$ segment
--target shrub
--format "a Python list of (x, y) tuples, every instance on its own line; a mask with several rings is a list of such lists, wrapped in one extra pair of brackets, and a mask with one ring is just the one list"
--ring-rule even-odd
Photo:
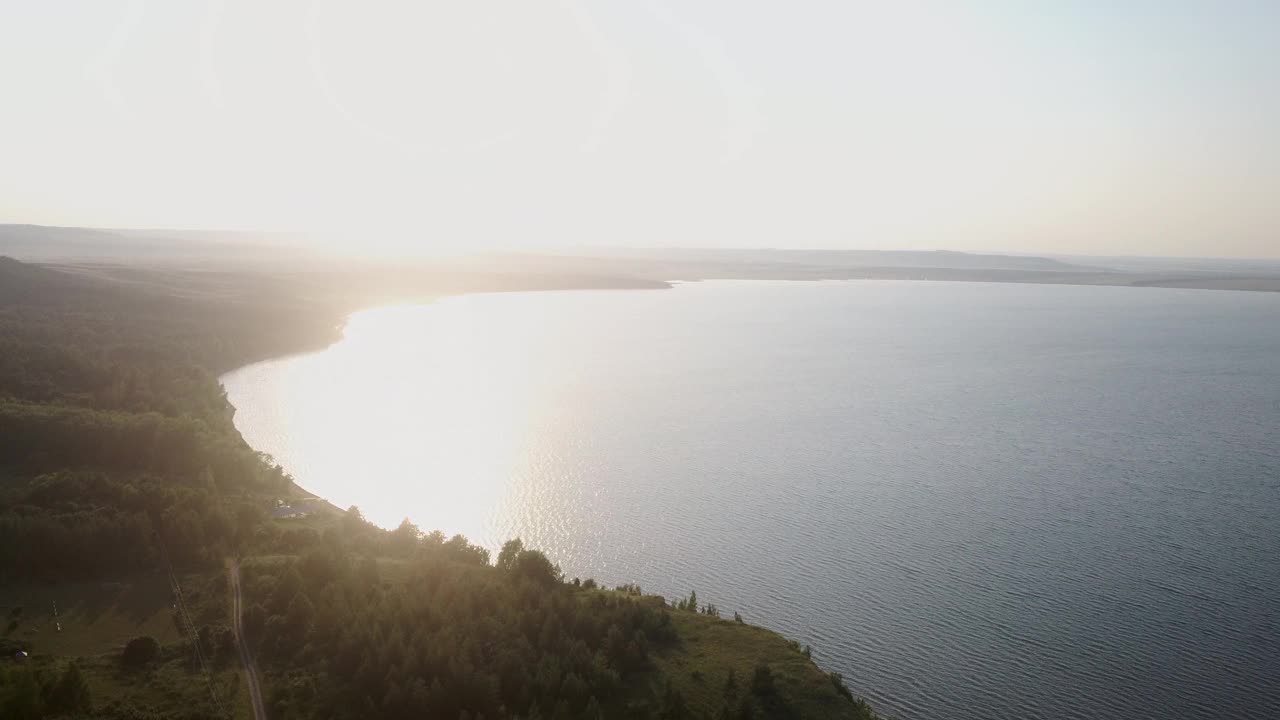
[(123, 651), (122, 660), (126, 665), (139, 666), (154, 660), (159, 655), (159, 643), (151, 636), (140, 636), (128, 642)]
[(829, 675), (831, 681), (837, 693), (848, 700), (853, 701), (853, 696), (851, 691), (845, 682), (841, 673), (832, 671)]
[(773, 696), (776, 692), (775, 684), (771, 668), (766, 664), (760, 664), (755, 669), (751, 683), (751, 690), (754, 695), (763, 698), (768, 698)]
[(48, 709), (54, 712), (85, 711), (89, 709), (91, 704), (89, 687), (76, 664), (72, 662), (66, 669), (60, 678), (52, 685), (46, 688), (46, 704)]

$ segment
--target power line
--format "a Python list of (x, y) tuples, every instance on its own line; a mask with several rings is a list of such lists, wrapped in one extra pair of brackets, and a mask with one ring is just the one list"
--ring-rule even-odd
[(167, 547), (160, 532), (157, 530), (156, 534), (166, 568), (172, 591), (175, 597), (179, 615), (184, 622), (192, 643), (197, 658), (204, 672), (211, 699), (219, 716), (229, 717), (216, 691), (210, 667), (201, 649), (199, 637), (185, 603), (180, 584), (171, 564)]

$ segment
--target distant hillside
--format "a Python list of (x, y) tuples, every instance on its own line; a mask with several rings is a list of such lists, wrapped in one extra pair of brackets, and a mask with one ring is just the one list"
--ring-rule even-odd
[(126, 238), (110, 232), (82, 228), (56, 227), (33, 225), (0, 225), (0, 254), (28, 261), (34, 261), (101, 254), (127, 242)]
[[(500, 252), (393, 262), (347, 258), (310, 250), (308, 237), (301, 234), (170, 230), (112, 230), (26, 225), (0, 225), (0, 253), (23, 261), (76, 267), (77, 271), (105, 274), (105, 266), (115, 266), (112, 279), (130, 282), (150, 281), (126, 272), (145, 267), (154, 270), (223, 270), (243, 279), (245, 270), (311, 273), (311, 280), (321, 279), (316, 273), (333, 273), (344, 277), (319, 294), (332, 296), (336, 290), (361, 297), (364, 303), (374, 297), (404, 297), (407, 287), (435, 286), (450, 292), (543, 287), (654, 287), (673, 281), (729, 279), (786, 280), (897, 280), (1055, 284), (1280, 292), (1280, 261), (1191, 258), (1050, 257), (949, 251), (659, 248), (585, 248), (535, 253)], [(170, 273), (161, 280), (180, 294), (190, 278)]]
[(265, 234), (201, 231), (99, 229), (16, 224), (0, 224), (0, 255), (13, 257), (25, 262), (108, 262), (119, 263), (142, 262), (157, 264), (196, 261), (257, 261), (306, 258), (306, 252), (285, 242), (283, 237)]
[(1117, 271), (1135, 273), (1214, 273), (1253, 277), (1280, 276), (1280, 259), (1215, 258), (1193, 257), (1140, 257), (1118, 256), (1107, 257), (1089, 256), (1063, 256), (1059, 258), (1065, 262), (1095, 265), (1104, 265)]
[(1096, 272), (1102, 269), (1098, 266), (1084, 266), (1046, 257), (945, 251), (795, 249), (711, 249), (689, 248), (647, 248), (643, 249), (582, 249), (583, 256), (707, 263), (759, 264), (777, 264), (832, 268), (874, 267), (1003, 270)]
[(619, 275), (674, 281), (720, 280), (895, 280), (1152, 287), (1280, 292), (1280, 275), (1248, 266), (1249, 272), (1190, 270), (1153, 264), (1140, 271), (1076, 265), (1052, 258), (948, 252), (803, 250), (695, 250), (687, 249), (631, 250), (582, 249), (578, 255), (524, 254), (493, 254), (470, 259), (469, 266), (509, 272), (568, 273)]
[[(315, 254), (307, 251), (307, 238), (304, 234), (150, 229), (100, 229), (30, 225), (0, 225), (0, 253), (29, 262), (145, 261), (287, 259), (302, 260)], [(871, 267), (1051, 271), (1055, 272), (1098, 271), (1098, 267), (1088, 267), (1045, 257), (938, 251), (826, 250), (657, 248), (617, 249), (589, 248), (571, 253), (574, 257), (632, 261), (641, 264), (663, 262), (733, 265), (776, 265), (811, 268), (846, 268)], [(564, 258), (563, 254), (511, 255), (510, 257), (535, 257)]]
[(20, 262), (10, 257), (0, 255), (0, 306), (21, 301), (28, 304), (51, 305), (73, 305), (101, 301), (112, 292), (109, 287), (74, 275)]

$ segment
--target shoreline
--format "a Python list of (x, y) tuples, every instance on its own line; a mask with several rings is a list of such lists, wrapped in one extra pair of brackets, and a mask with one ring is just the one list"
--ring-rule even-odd
[[(695, 277), (651, 281), (641, 278), (626, 278), (622, 280), (639, 282), (634, 286), (585, 286), (479, 289), (437, 293), (426, 296), (362, 302), (342, 312), (341, 319), (332, 326), (333, 335), (323, 343), (244, 362), (224, 371), (216, 371), (216, 380), (225, 393), (224, 377), (256, 365), (325, 352), (345, 339), (345, 333), (352, 317), (356, 314), (386, 308), (424, 306), (446, 299), (471, 295), (516, 293), (521, 292), (570, 292), (588, 290), (669, 290), (681, 285), (721, 282), (840, 282), (877, 281), (904, 282), (936, 282), (966, 284), (1033, 285), (1178, 290), (1204, 292), (1254, 292), (1269, 293), (1280, 292), (1280, 284), (1273, 288), (1237, 288), (1120, 283), (1108, 284), (1091, 282), (1051, 281), (1028, 279), (995, 279), (927, 277), (894, 277), (869, 274), (864, 276), (842, 277)], [(245, 440), (235, 420), (237, 408), (225, 398), (228, 420), (242, 443), (255, 452), (261, 453), (291, 477), (291, 486), (305, 500), (319, 500), (336, 512), (346, 512), (331, 501), (305, 488), (269, 454), (255, 448)]]
[(668, 290), (685, 281), (659, 281), (663, 284), (646, 285), (634, 287), (561, 287), (522, 289), (491, 289), (441, 293), (423, 297), (364, 304), (344, 311), (340, 321), (333, 326), (334, 336), (321, 346), (291, 351), (245, 362), (225, 371), (214, 370), (215, 378), (224, 395), (225, 415), (236, 435), (244, 446), (268, 460), (272, 465), (279, 467), (290, 479), (290, 488), (298, 493), (302, 501), (316, 501), (336, 513), (345, 513), (348, 509), (337, 506), (331, 500), (309, 490), (298, 482), (294, 476), (270, 454), (256, 448), (245, 439), (235, 420), (238, 409), (226, 395), (226, 387), (222, 380), (227, 376), (257, 365), (311, 355), (327, 351), (345, 339), (345, 333), (352, 317), (359, 313), (386, 308), (401, 307), (428, 306), (444, 299), (472, 295), (513, 293), (522, 292), (562, 292), (592, 290)]

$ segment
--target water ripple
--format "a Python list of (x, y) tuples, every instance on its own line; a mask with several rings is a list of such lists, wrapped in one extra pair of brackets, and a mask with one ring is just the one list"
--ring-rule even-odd
[(324, 353), (246, 368), (223, 379), (247, 440), (280, 459), (304, 486), (393, 526), (406, 512), (425, 526), (463, 533), (493, 546), (514, 535), (548, 550), (569, 575), (635, 583), (673, 598), (696, 588), (701, 597), (816, 648), (816, 657), (883, 710), (906, 719), (1280, 718), (1280, 442), (1280, 295), (1145, 290), (856, 282), (812, 284), (695, 284), (667, 292), (552, 293), (470, 297), (358, 317), (347, 340)]

